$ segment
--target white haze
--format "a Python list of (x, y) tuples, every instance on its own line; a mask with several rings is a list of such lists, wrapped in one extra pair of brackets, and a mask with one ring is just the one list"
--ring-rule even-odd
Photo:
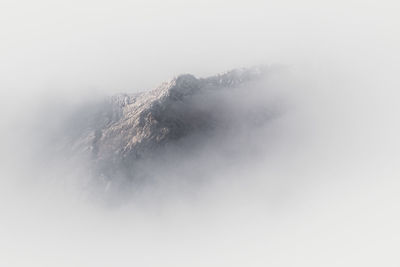
[[(394, 1), (190, 1), (15, 1), (1, 0), (0, 5), (0, 116), (1, 120), (0, 143), (0, 266), (399, 266), (400, 210), (399, 206), (400, 142), (398, 76), (400, 38), (398, 32), (400, 21), (398, 17), (399, 4)], [(218, 149), (206, 148), (186, 166), (194, 168), (190, 179), (196, 179), (199, 172), (208, 176), (207, 182), (195, 187), (182, 185), (182, 181), (145, 190), (129, 203), (111, 208), (87, 196), (79, 181), (82, 172), (74, 162), (48, 160), (47, 150), (40, 150), (42, 137), (62, 122), (64, 109), (103, 95), (149, 89), (179, 73), (191, 73), (197, 76), (206, 76), (237, 67), (274, 63), (288, 65), (289, 74), (278, 77), (270, 84), (286, 101), (288, 108), (284, 115), (247, 139), (236, 140), (256, 147), (254, 155), (248, 152), (233, 160), (221, 158)]]

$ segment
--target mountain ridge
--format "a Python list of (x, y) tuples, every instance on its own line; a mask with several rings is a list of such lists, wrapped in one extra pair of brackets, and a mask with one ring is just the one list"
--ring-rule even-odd
[[(238, 89), (266, 77), (269, 71), (269, 67), (259, 67), (236, 69), (205, 78), (198, 78), (190, 74), (179, 75), (152, 90), (132, 94), (124, 93), (113, 95), (100, 105), (94, 113), (89, 115), (83, 126), (78, 129), (78, 133), (71, 141), (71, 147), (78, 151), (89, 154), (98, 174), (110, 177), (119, 169), (132, 166), (138, 161), (156, 154), (166, 146), (173, 145), (194, 134), (201, 136), (212, 131), (230, 127), (231, 123), (239, 113), (250, 113), (248, 109), (237, 111), (237, 107), (232, 104), (226, 104), (228, 98), (239, 91), (242, 98), (248, 94), (249, 88)], [(252, 115), (241, 120), (248, 120), (250, 116), (266, 118), (270, 117), (269, 113), (255, 107)], [(236, 97), (240, 101), (240, 97)]]

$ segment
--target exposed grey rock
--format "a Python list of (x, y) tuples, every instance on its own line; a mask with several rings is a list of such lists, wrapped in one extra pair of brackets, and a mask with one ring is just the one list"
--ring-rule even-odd
[[(132, 175), (132, 168), (139, 161), (153, 156), (161, 152), (166, 146), (179, 144), (180, 141), (193, 135), (200, 135), (222, 130), (230, 131), (234, 122), (252, 120), (257, 123), (271, 117), (271, 109), (255, 104), (252, 109), (244, 108), (229, 102), (227, 98), (231, 97), (237, 101), (242, 101), (243, 96), (250, 95), (249, 86), (254, 86), (254, 82), (266, 78), (268, 67), (259, 67), (247, 69), (238, 69), (207, 78), (198, 78), (189, 74), (182, 75), (162, 84), (154, 90), (133, 94), (121, 94), (115, 95), (89, 112), (78, 128), (71, 141), (74, 150), (89, 154), (97, 175), (111, 179), (116, 172), (128, 172)], [(234, 97), (235, 93), (240, 97)]]

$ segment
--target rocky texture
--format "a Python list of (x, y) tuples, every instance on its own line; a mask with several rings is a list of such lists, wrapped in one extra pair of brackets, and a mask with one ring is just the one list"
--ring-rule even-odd
[[(152, 155), (167, 145), (176, 143), (193, 134), (205, 133), (218, 128), (229, 127), (235, 109), (224, 104), (224, 96), (226, 92), (234, 91), (243, 86), (263, 78), (267, 72), (266, 66), (248, 69), (238, 69), (207, 78), (197, 78), (189, 74), (182, 75), (162, 84), (153, 90), (135, 94), (120, 94), (113, 96), (88, 115), (85, 120), (81, 121), (72, 141), (72, 148), (90, 154), (93, 161), (102, 175), (111, 176), (114, 171), (122, 166), (132, 165), (138, 160)], [(255, 109), (252, 117), (269, 116), (259, 109)]]

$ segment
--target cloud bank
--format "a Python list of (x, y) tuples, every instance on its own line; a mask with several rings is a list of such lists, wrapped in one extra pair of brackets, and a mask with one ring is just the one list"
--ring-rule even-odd
[[(398, 162), (399, 147), (397, 64), (399, 60), (396, 9), (396, 2), (354, 1), (323, 3), (312, 1), (271, 3), (251, 1), (245, 3), (220, 1), (209, 3), (170, 1), (161, 3), (156, 1), (131, 3), (120, 1), (114, 4), (87, 1), (56, 6), (51, 2), (19, 3), (3, 0), (1, 11), (3, 39), (0, 46), (1, 66), (1, 116), (0, 243), (1, 263), (7, 266), (132, 266), (237, 266), (248, 265), (311, 266), (398, 265), (396, 246), (400, 236), (398, 229)], [(87, 194), (85, 165), (78, 161), (51, 157), (54, 147), (45, 146), (43, 142), (62, 125), (71, 110), (86, 103), (117, 92), (133, 92), (149, 89), (179, 73), (191, 73), (200, 77), (237, 67), (260, 64), (280, 63), (289, 67), (288, 73), (270, 78), (268, 86), (284, 99), (287, 109), (284, 114), (258, 131), (245, 131), (227, 137), (224, 144), (219, 138), (192, 152), (178, 168), (166, 161), (162, 175), (169, 178), (135, 192), (135, 197), (121, 205), (109, 206)], [(229, 103), (241, 104), (246, 108), (252, 104), (234, 101)], [(186, 176), (197, 182), (187, 184)]]

